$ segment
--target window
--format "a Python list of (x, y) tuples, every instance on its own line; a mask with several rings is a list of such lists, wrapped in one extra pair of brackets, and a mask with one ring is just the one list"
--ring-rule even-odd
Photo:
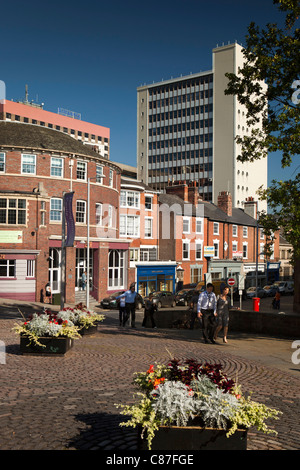
[(262, 228), (260, 228), (260, 239), (264, 239), (264, 229)]
[(27, 278), (34, 278), (35, 276), (35, 260), (31, 259), (30, 259), (28, 260), (27, 261)]
[(45, 201), (41, 201), (41, 208), (40, 212), (41, 216), (41, 225), (44, 226), (46, 225), (46, 205)]
[(232, 252), (234, 253), (238, 251), (238, 244), (235, 240), (233, 243), (232, 241)]
[(214, 243), (214, 258), (219, 258), (219, 243), (220, 242), (216, 241)]
[(248, 236), (248, 227), (244, 226), (243, 229), (243, 238), (247, 238)]
[(36, 155), (22, 154), (22, 173), (25, 174), (35, 174), (36, 172)]
[(219, 223), (215, 222), (214, 221), (213, 228), (213, 233), (214, 235), (218, 235), (219, 233)]
[(197, 260), (203, 259), (202, 258), (202, 241), (196, 240), (195, 249), (195, 256)]
[(156, 247), (152, 247), (154, 248), (140, 248), (140, 261), (156, 261), (157, 259), (157, 251)]
[(183, 233), (190, 233), (190, 218), (184, 218), (183, 221)]
[(99, 165), (97, 165), (96, 168), (96, 182), (102, 184), (103, 184), (104, 173), (103, 172), (103, 166)]
[(22, 225), (26, 224), (26, 199), (8, 199), (4, 198), (0, 200), (0, 224), (17, 225)]
[(108, 207), (108, 227), (112, 227), (113, 225), (113, 207), (114, 206), (110, 205)]
[(51, 157), (51, 168), (50, 172), (51, 176), (58, 177), (63, 177), (63, 159), (61, 158)]
[(86, 215), (86, 201), (83, 201), (77, 200), (76, 205), (76, 222), (79, 223), (85, 223)]
[(109, 172), (109, 187), (113, 187), (113, 170), (110, 169)]
[(264, 257), (264, 251), (265, 247), (264, 243), (260, 243), (260, 258), (263, 259)]
[(202, 234), (203, 232), (203, 219), (201, 218), (196, 218), (196, 233), (198, 234)]
[(14, 278), (15, 276), (15, 260), (0, 260), (0, 277), (10, 278)]
[(62, 220), (62, 199), (58, 198), (52, 198), (50, 202), (50, 222), (61, 222)]
[(0, 173), (4, 173), (5, 171), (5, 153), (0, 153)]
[(86, 176), (87, 164), (88, 163), (79, 161), (77, 163), (77, 179), (86, 181)]
[(109, 278), (108, 283), (109, 289), (123, 289), (126, 283), (125, 274), (125, 252), (122, 250), (109, 250), (109, 265), (108, 274)]
[(120, 195), (120, 203), (121, 207), (126, 207), (139, 208), (140, 206), (140, 193), (132, 191), (127, 191), (121, 190)]
[(151, 196), (145, 196), (145, 209), (148, 210), (152, 210), (153, 202), (153, 197)]
[(145, 238), (152, 238), (153, 234), (152, 232), (153, 228), (153, 219), (151, 218), (145, 218)]
[(190, 246), (188, 241), (183, 241), (183, 246), (182, 244), (183, 248), (182, 259), (185, 260), (189, 259), (190, 255)]
[(120, 235), (122, 236), (126, 236), (139, 237), (140, 218), (139, 216), (121, 215), (120, 218)]
[(101, 225), (102, 223), (102, 204), (100, 203), (96, 203), (96, 223), (97, 225)]
[(245, 241), (243, 244), (243, 258), (246, 259), (248, 258), (248, 245)]
[(139, 260), (139, 249), (133, 248), (131, 248), (129, 252), (130, 254), (130, 261), (133, 262), (138, 262)]
[(238, 230), (237, 225), (233, 225), (232, 228), (232, 235), (233, 237), (237, 237), (238, 235)]
[(191, 283), (194, 284), (198, 284), (202, 279), (202, 268), (200, 267), (194, 266), (196, 267), (191, 267)]

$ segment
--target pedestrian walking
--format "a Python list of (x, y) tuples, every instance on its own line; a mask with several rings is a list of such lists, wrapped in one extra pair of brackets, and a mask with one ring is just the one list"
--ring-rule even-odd
[(193, 330), (194, 328), (194, 324), (197, 317), (197, 307), (199, 296), (199, 291), (195, 291), (191, 299), (189, 308), (191, 315), (190, 325), (190, 329)]
[(85, 290), (87, 278), (87, 273), (88, 272), (84, 271), (81, 278), (82, 288), (83, 292)]
[(45, 287), (45, 292), (44, 303), (48, 303), (51, 304), (52, 302), (52, 293), (50, 283), (48, 282)]
[(131, 315), (131, 327), (135, 329), (135, 317), (136, 299), (137, 293), (135, 290), (135, 283), (132, 283), (130, 286), (129, 290), (128, 290), (119, 296), (120, 299), (124, 297), (125, 299), (125, 307), (126, 311), (125, 320), (123, 320), (123, 326), (126, 326), (125, 325)]
[(280, 307), (280, 296), (281, 298), (280, 293), (278, 288), (277, 288), (274, 299), (273, 298), (272, 306), (273, 304), (273, 309), (278, 309), (279, 311)]
[(207, 283), (206, 290), (200, 293), (197, 305), (197, 312), (198, 318), (202, 318), (202, 325), (203, 337), (206, 344), (209, 339), (215, 345), (215, 341), (213, 338), (216, 325), (215, 322), (217, 302), (216, 297), (213, 291), (213, 284)]
[(119, 295), (116, 299), (119, 299), (119, 326), (124, 326), (124, 322), (126, 317), (126, 310), (125, 301), (125, 297), (121, 297), (121, 299)]
[(225, 286), (227, 287), (224, 287), (222, 292), (220, 296), (218, 297), (217, 302), (217, 325), (214, 336), (214, 339), (216, 342), (218, 334), (221, 330), (223, 327), (223, 342), (227, 344), (227, 339), (229, 319), (229, 301), (228, 297), (229, 291), (229, 287)]
[(146, 327), (147, 319), (150, 317), (152, 328), (156, 328), (155, 320), (154, 319), (154, 314), (156, 310), (157, 312), (157, 305), (153, 303), (153, 294), (151, 293), (150, 292), (149, 297), (145, 302), (144, 319), (143, 317), (142, 327)]

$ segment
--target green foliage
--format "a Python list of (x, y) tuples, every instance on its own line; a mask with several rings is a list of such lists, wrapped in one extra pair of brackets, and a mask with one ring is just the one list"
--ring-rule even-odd
[[(227, 437), (231, 436), (237, 429), (243, 429), (255, 426), (261, 431), (271, 433), (277, 432), (269, 429), (265, 421), (270, 418), (277, 419), (278, 411), (251, 400), (250, 397), (244, 397), (239, 387), (235, 385), (226, 390), (222, 389), (214, 380), (214, 374), (206, 375), (198, 374), (188, 385), (181, 380), (185, 377), (184, 373), (179, 377), (175, 377), (171, 370), (172, 366), (158, 365), (155, 369), (152, 364), (147, 372), (137, 374), (134, 383), (143, 391), (136, 394), (140, 401), (132, 405), (115, 405), (119, 408), (122, 408), (121, 415), (130, 416), (130, 419), (121, 423), (120, 426), (128, 426), (142, 428), (142, 439), (146, 433), (149, 450), (156, 432), (160, 426), (173, 425), (181, 426), (192, 425), (195, 418), (201, 422), (204, 427), (217, 427), (227, 430)], [(185, 367), (181, 366), (182, 372), (188, 372), (191, 366), (187, 365)], [(206, 364), (208, 370), (214, 370), (216, 365)]]
[(270, 213), (263, 212), (261, 213), (259, 222), (264, 228), (265, 234), (271, 238), (273, 233), (281, 227), (284, 229), (284, 237), (293, 246), (292, 261), (300, 257), (300, 174), (298, 174), (294, 180), (280, 181), (272, 181), (272, 184), (266, 189), (260, 188), (259, 193), (261, 199), (267, 201), (271, 211)]
[(267, 24), (266, 29), (261, 29), (252, 22), (249, 26), (246, 38), (246, 46), (243, 50), (245, 65), (239, 70), (237, 75), (230, 73), (226, 74), (229, 80), (228, 86), (225, 94), (232, 94), (237, 96), (238, 101), (246, 107), (247, 115), (247, 124), (251, 131), (250, 135), (242, 137), (237, 137), (237, 142), (241, 144), (241, 153), (237, 159), (243, 162), (252, 161), (266, 157), (268, 152), (282, 151), (282, 167), (290, 166), (292, 157), (300, 153), (299, 104), (294, 104), (292, 100), (292, 85), (298, 77), (299, 68), (300, 32), (296, 25), (300, 11), (299, 1), (295, 0), (273, 0), (280, 10), (286, 12), (285, 25), (281, 27), (276, 24)]

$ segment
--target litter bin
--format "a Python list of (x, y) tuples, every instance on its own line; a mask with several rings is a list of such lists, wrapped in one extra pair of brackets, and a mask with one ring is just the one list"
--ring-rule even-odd
[(253, 311), (258, 312), (259, 312), (260, 302), (260, 298), (256, 297), (254, 297), (253, 300)]

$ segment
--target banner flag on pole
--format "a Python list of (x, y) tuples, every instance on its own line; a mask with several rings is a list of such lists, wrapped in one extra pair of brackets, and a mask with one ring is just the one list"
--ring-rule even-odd
[(67, 237), (65, 241), (65, 246), (67, 247), (71, 247), (74, 245), (75, 235), (75, 224), (72, 207), (72, 204), (74, 192), (64, 193), (64, 199), (65, 205), (64, 203), (65, 211), (65, 218), (67, 225)]

